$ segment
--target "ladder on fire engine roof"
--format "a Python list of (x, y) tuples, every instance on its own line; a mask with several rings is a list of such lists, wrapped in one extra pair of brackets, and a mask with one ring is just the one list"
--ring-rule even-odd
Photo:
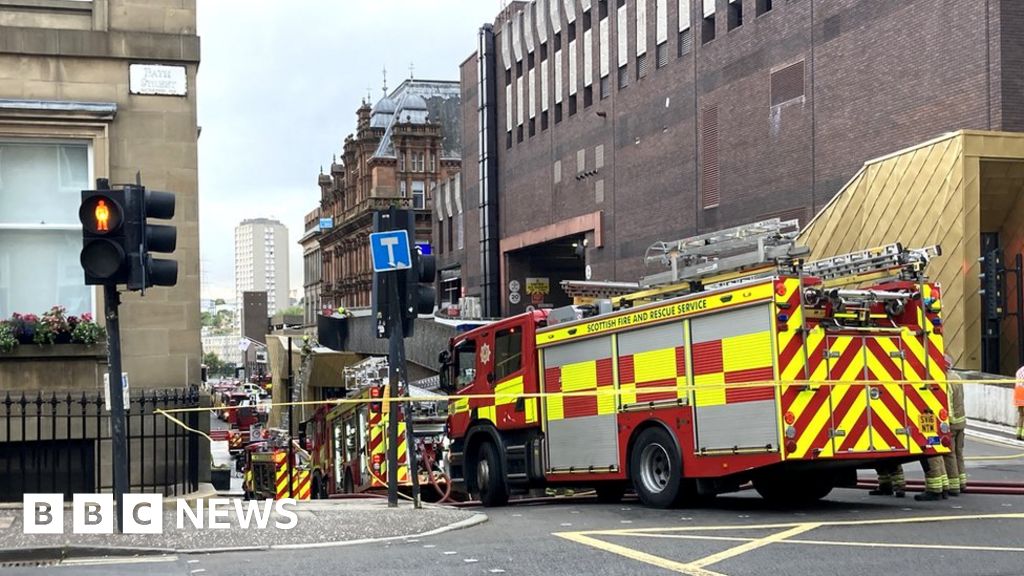
[(640, 284), (643, 290), (610, 298), (614, 306), (633, 304), (708, 289), (716, 289), (749, 282), (781, 272), (818, 278), (827, 286), (849, 284), (892, 277), (920, 277), (931, 258), (941, 255), (940, 246), (909, 250), (898, 243), (858, 251), (805, 263), (799, 259), (810, 251), (794, 242), (800, 228), (797, 220), (782, 221), (776, 218), (671, 242), (658, 242), (649, 248), (645, 257), (646, 264), (657, 263), (670, 267), (668, 271), (644, 277)]
[(795, 239), (799, 231), (799, 220), (782, 221), (779, 217), (669, 242), (658, 242), (648, 247), (645, 257), (645, 265), (660, 264), (670, 269), (643, 277), (639, 284), (644, 287), (654, 287), (675, 284), (682, 282), (693, 283), (730, 273), (741, 273), (764, 267), (774, 267), (777, 262), (790, 260), (809, 253), (808, 248), (795, 245)]
[(909, 272), (922, 274), (930, 259), (941, 255), (941, 248), (937, 245), (916, 249), (905, 249), (899, 242), (883, 246), (850, 253), (802, 264), (802, 271), (804, 275), (816, 277), (826, 282), (843, 278), (853, 278), (862, 279), (865, 275)]

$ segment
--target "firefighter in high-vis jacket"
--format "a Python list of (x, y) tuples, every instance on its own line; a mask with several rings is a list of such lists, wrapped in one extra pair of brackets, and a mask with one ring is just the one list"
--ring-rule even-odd
[(951, 451), (943, 456), (944, 465), (948, 480), (948, 494), (955, 497), (966, 490), (967, 480), (963, 454), (966, 420), (963, 383), (958, 375), (950, 371), (948, 377), (948, 390), (950, 401), (950, 413), (949, 418), (952, 444)]
[[(956, 468), (956, 461), (955, 457), (951, 460), (952, 467), (947, 474), (946, 455), (936, 455), (921, 461), (925, 476), (925, 491), (915, 496), (916, 501), (934, 501), (944, 499), (950, 495), (951, 485), (951, 474), (955, 475), (957, 490), (955, 495), (959, 495), (959, 473)], [(951, 366), (951, 359), (947, 354), (946, 358), (947, 378), (947, 389), (952, 389), (953, 381), (956, 377), (948, 370)]]

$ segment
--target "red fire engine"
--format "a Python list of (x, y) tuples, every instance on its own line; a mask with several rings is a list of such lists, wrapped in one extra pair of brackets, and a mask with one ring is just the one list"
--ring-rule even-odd
[[(616, 500), (631, 485), (645, 504), (662, 508), (734, 490), (751, 480), (762, 497), (787, 502), (823, 499), (834, 487), (855, 483), (856, 470), (948, 452), (949, 432), (939, 288), (923, 279), (924, 268), (939, 248), (908, 250), (896, 244), (807, 264), (799, 259), (807, 250), (794, 244), (796, 222), (773, 220), (651, 247), (649, 259), (669, 265), (670, 271), (644, 279), (655, 288), (595, 305), (528, 312), (458, 335), (441, 355), (442, 387), (461, 398), (449, 404), (450, 463), (452, 480), (488, 505), (504, 505), (511, 491), (554, 485), (593, 486), (602, 500)], [(587, 316), (596, 307), (605, 313)]]
[[(365, 402), (329, 403), (319, 407), (312, 418), (305, 423), (307, 433), (313, 440), (311, 468), (314, 498), (327, 498), (335, 494), (348, 494), (387, 489), (388, 408), (385, 402)], [(406, 413), (413, 417), (420, 485), (432, 484), (440, 494), (446, 495), (448, 482), (439, 456), (443, 450), (445, 418), (437, 413), (438, 405), (427, 402), (415, 405), (410, 413), (405, 406), (395, 404), (390, 409), (400, 410), (398, 457), (398, 481), (401, 489), (408, 489), (412, 483), (407, 464), (408, 437), (405, 419)], [(346, 371), (346, 385), (352, 392), (346, 398), (350, 400), (385, 400), (387, 365), (385, 358), (370, 358)], [(420, 397), (431, 393), (412, 388), (412, 395)]]

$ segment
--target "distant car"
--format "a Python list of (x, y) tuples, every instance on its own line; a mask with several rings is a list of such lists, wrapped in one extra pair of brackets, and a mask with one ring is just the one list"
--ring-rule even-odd
[(257, 384), (251, 383), (244, 383), (235, 388), (235, 392), (243, 392), (249, 395), (256, 395), (261, 397), (269, 395), (264, 388)]

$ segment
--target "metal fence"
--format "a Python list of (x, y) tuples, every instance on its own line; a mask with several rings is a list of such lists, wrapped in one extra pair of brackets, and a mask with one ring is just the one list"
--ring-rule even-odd
[[(110, 418), (103, 396), (90, 394), (8, 392), (0, 402), (0, 501), (21, 501), (23, 493), (63, 493), (68, 500), (73, 493), (90, 493), (112, 491)], [(168, 497), (198, 490), (199, 470), (199, 437), (186, 431), (155, 412), (156, 409), (192, 408), (200, 406), (199, 392), (194, 389), (142, 391), (130, 400), (126, 414), (129, 468), (129, 492), (161, 493)], [(193, 428), (199, 428), (199, 411), (180, 414), (180, 419)]]

